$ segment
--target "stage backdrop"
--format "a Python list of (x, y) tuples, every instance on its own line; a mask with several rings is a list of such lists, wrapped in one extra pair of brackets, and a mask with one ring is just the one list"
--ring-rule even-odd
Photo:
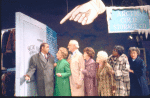
[(55, 62), (57, 59), (56, 60), (57, 44), (57, 35), (55, 31), (54, 31), (50, 28), (44, 24), (24, 14), (20, 12), (16, 12), (16, 68), (15, 85), (15, 90), (16, 96), (36, 96), (37, 94), (36, 81), (34, 75), (31, 78), (31, 82), (25, 81), (24, 76), (26, 73), (29, 67), (29, 61), (31, 57), (32, 56), (37, 53), (39, 52), (40, 44), (43, 42), (47, 42), (49, 45), (50, 51), (49, 51), (55, 58)]

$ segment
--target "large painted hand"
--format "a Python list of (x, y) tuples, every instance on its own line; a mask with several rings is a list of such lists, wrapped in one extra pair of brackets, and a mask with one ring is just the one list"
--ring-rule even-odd
[(60, 22), (60, 24), (63, 24), (65, 21), (69, 19), (70, 20), (72, 20), (77, 21), (77, 22), (82, 24), (83, 25), (87, 25), (93, 22), (94, 20), (98, 15), (99, 14), (103, 13), (105, 11), (105, 7), (104, 3), (100, 0), (92, 0), (88, 2), (81, 5), (76, 6), (73, 10), (68, 13)]

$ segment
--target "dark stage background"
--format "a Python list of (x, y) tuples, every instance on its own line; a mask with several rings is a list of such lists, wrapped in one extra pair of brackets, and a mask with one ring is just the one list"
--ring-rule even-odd
[[(98, 51), (102, 50), (106, 51), (109, 55), (112, 53), (112, 50), (115, 45), (121, 45), (125, 47), (125, 54), (129, 55), (128, 54), (128, 51), (129, 47), (134, 46), (144, 48), (146, 49), (146, 54), (148, 69), (150, 72), (150, 34), (148, 38), (149, 39), (145, 39), (145, 35), (143, 33), (143, 40), (142, 40), (138, 42), (137, 41), (135, 37), (141, 35), (128, 33), (123, 33), (109, 34), (108, 31), (107, 23), (106, 18), (106, 12), (101, 15), (98, 16), (93, 23), (89, 25), (83, 26), (80, 24), (73, 21), (66, 21), (64, 24), (60, 25), (59, 23), (62, 18), (67, 14), (67, 10), (69, 13), (74, 7), (78, 5), (86, 2), (90, 0), (1, 0), (1, 29), (14, 28), (15, 28), (15, 12), (21, 12), (43, 23), (47, 25), (55, 31), (57, 32), (58, 43), (58, 47), (67, 47), (69, 40), (74, 39), (75, 39), (79, 42), (80, 48), (79, 50), (83, 53), (83, 49), (86, 47), (90, 47), (94, 48), (96, 52), (95, 59)], [(102, 0), (105, 4), (107, 6), (118, 6), (133, 6), (146, 5), (150, 5), (150, 0)], [(128, 40), (129, 35), (133, 35), (133, 40), (129, 39)], [(139, 3), (138, 1), (143, 1), (143, 3)], [(67, 1), (68, 3), (68, 8), (67, 5)]]

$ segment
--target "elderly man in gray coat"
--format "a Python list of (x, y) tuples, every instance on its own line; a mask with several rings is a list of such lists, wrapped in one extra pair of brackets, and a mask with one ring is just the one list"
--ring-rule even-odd
[(50, 55), (48, 51), (49, 51), (49, 45), (46, 43), (42, 43), (40, 47), (40, 51), (39, 53), (32, 56), (30, 60), (29, 67), (29, 69), (25, 76), (25, 80), (30, 80), (30, 79), (35, 72), (36, 74), (37, 90), (38, 97), (39, 96), (53, 96), (54, 82), (53, 66), (54, 62), (54, 57), (51, 55)]

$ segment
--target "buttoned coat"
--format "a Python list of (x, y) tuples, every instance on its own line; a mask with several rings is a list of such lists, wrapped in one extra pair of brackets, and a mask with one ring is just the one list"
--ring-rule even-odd
[(84, 76), (84, 88), (85, 96), (98, 96), (97, 82), (96, 75), (96, 70), (97, 66), (95, 62), (91, 57), (90, 59), (85, 62), (85, 70), (84, 71), (86, 72), (83, 72)]
[(48, 55), (48, 59), (47, 61), (41, 53), (40, 53), (33, 55), (30, 60), (29, 67), (29, 71), (28, 69), (27, 76), (28, 74), (31, 78), (35, 72), (36, 77), (37, 87), (37, 92), (38, 96), (53, 96), (54, 82), (54, 75), (53, 71), (54, 57), (52, 55)]
[[(83, 56), (81, 52), (80, 53), (78, 49), (75, 54), (71, 57), (71, 55), (69, 55), (68, 59), (72, 60), (70, 62), (70, 64), (71, 76), (69, 77), (71, 90), (71, 95), (74, 96), (84, 96), (84, 81), (83, 80), (84, 76), (81, 71), (81, 69), (85, 69), (85, 64), (84, 66), (85, 62), (83, 58)], [(81, 85), (81, 88), (77, 89), (77, 85), (75, 84)]]
[(134, 62), (131, 57), (128, 58), (130, 65), (131, 70), (135, 71), (133, 72), (135, 73), (130, 73), (130, 88), (131, 86), (130, 92), (130, 96), (146, 96), (150, 94), (149, 92), (148, 83), (146, 76), (146, 67), (143, 60), (138, 56), (135, 60)]
[[(57, 65), (54, 69), (55, 70), (55, 83), (54, 96), (71, 96), (70, 84), (69, 77), (71, 74), (70, 68), (70, 64), (65, 60), (67, 59), (61, 59), (63, 60), (58, 60)], [(56, 75), (58, 73), (62, 73), (60, 74), (63, 76), (59, 77)]]

